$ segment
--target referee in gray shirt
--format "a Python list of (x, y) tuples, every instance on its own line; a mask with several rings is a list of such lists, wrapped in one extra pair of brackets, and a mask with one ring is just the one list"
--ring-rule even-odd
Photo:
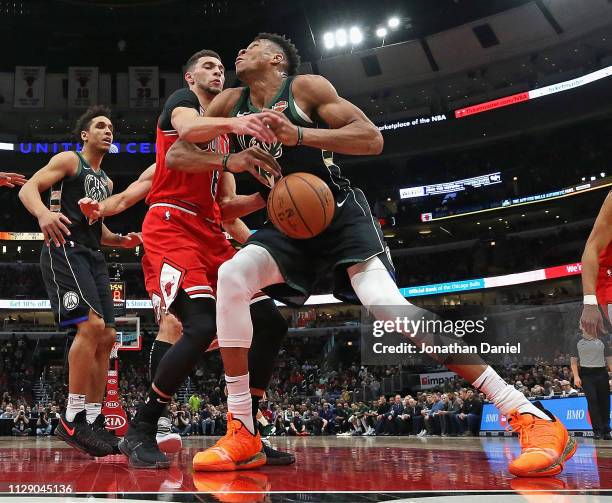
[(574, 377), (574, 385), (583, 389), (587, 402), (595, 439), (611, 439), (610, 430), (610, 390), (608, 372), (608, 367), (612, 370), (612, 354), (606, 335), (602, 338), (592, 338), (585, 334), (578, 338), (572, 346), (571, 357), (571, 366)]

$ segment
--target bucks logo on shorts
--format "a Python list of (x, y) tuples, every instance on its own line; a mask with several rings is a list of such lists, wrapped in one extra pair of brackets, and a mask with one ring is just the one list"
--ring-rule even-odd
[(79, 304), (79, 297), (75, 291), (69, 291), (64, 294), (63, 299), (63, 305), (66, 310), (70, 311), (76, 308)]

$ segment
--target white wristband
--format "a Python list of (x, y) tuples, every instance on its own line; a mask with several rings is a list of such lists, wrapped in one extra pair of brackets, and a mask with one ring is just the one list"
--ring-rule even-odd
[(598, 305), (598, 303), (596, 295), (584, 295), (584, 302), (583, 300), (584, 305)]

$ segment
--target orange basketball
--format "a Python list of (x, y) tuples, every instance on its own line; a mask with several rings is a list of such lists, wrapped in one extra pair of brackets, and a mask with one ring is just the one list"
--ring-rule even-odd
[(269, 217), (276, 228), (291, 238), (300, 239), (306, 239), (314, 237), (324, 231), (332, 221), (335, 207), (333, 194), (325, 182), (321, 179), (311, 174), (305, 173), (294, 173), (280, 179), (274, 186), (268, 198), (267, 209)]

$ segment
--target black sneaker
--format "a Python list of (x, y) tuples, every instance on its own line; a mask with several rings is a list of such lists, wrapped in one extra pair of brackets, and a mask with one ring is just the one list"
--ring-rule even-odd
[(275, 450), (267, 439), (262, 438), (262, 443), (263, 445), (262, 450), (265, 454), (267, 458), (266, 465), (276, 466), (280, 466), (289, 465), (295, 463), (295, 456), (292, 454), (287, 452)]
[(126, 436), (119, 442), (119, 450), (128, 457), (130, 466), (136, 468), (169, 468), (171, 462), (160, 450), (156, 440), (157, 424), (152, 425), (144, 422), (130, 422)]
[(112, 448), (94, 433), (91, 426), (86, 422), (86, 411), (84, 410), (77, 414), (72, 422), (66, 420), (65, 413), (61, 415), (59, 423), (54, 434), (73, 447), (87, 454), (97, 457), (102, 457), (112, 454)]
[(99, 438), (110, 446), (112, 450), (112, 454), (122, 454), (118, 447), (118, 445), (121, 439), (105, 428), (105, 417), (103, 414), (99, 414), (94, 421), (91, 426), (94, 433)]

